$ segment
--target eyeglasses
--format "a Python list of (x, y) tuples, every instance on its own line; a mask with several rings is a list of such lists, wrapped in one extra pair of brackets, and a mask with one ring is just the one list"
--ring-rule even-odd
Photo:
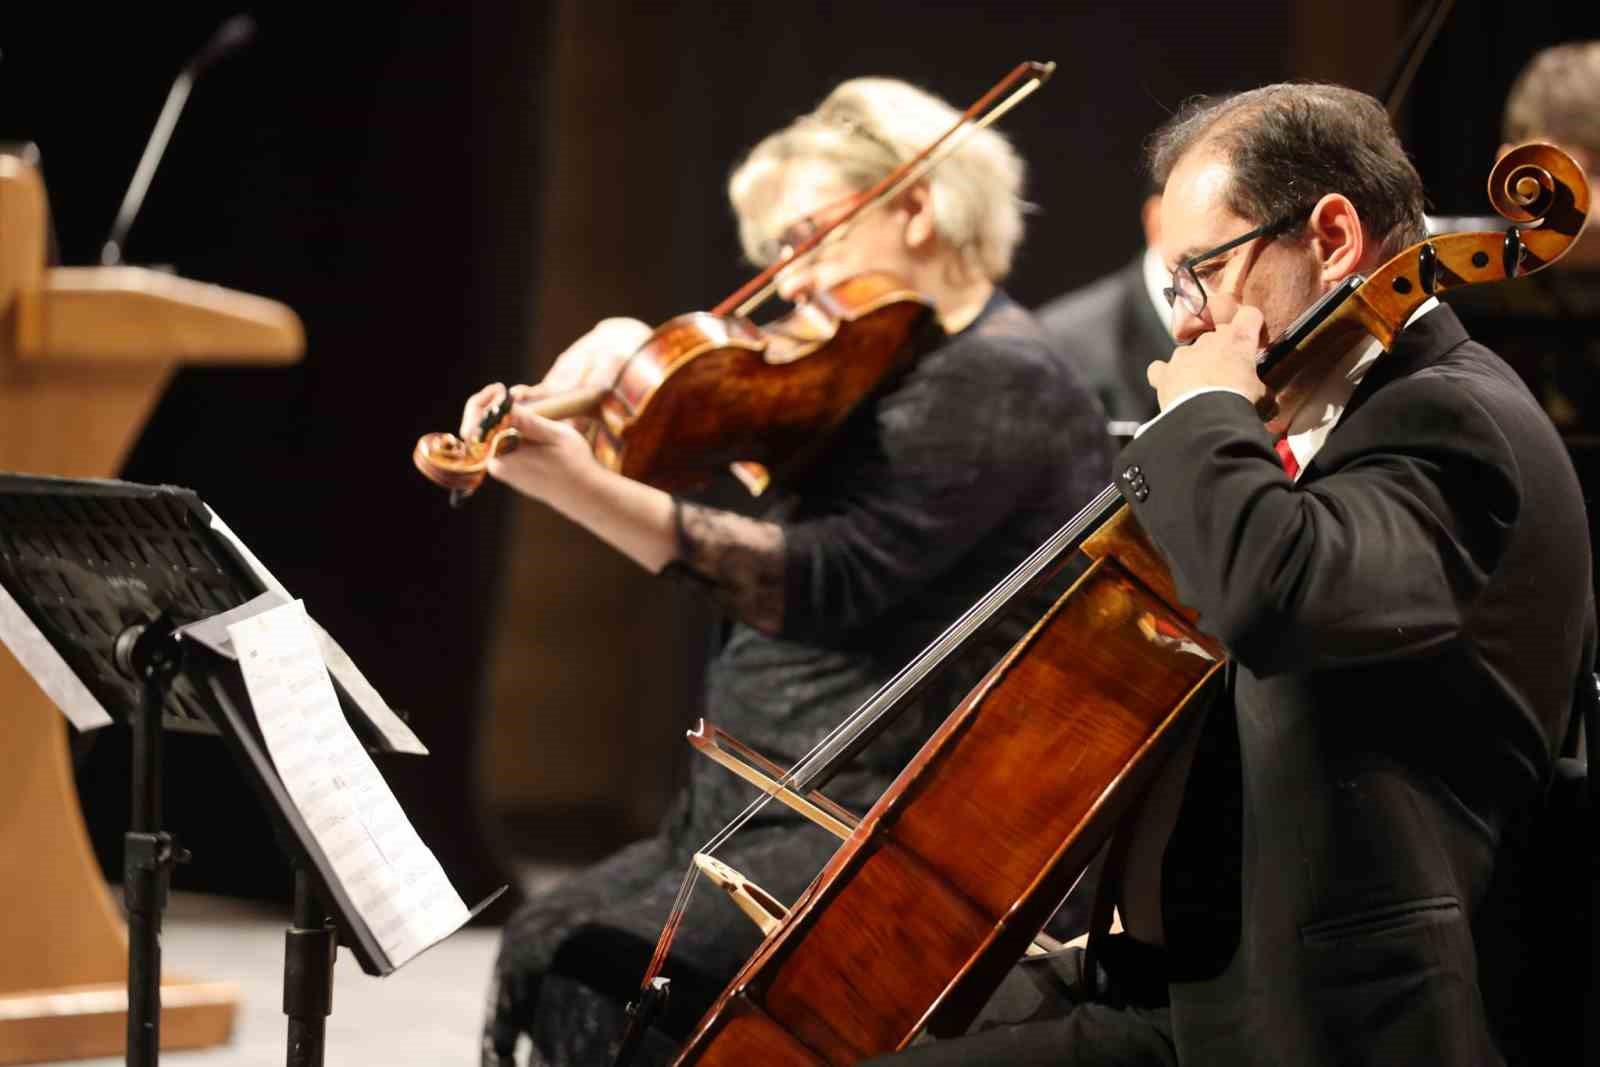
[(771, 264), (786, 256), (823, 229), (848, 213), (862, 198), (863, 192), (859, 191), (825, 204), (782, 229), (776, 237), (762, 245), (760, 250), (763, 263)]
[(1276, 237), (1296, 225), (1306, 215), (1304, 210), (1298, 209), (1293, 212), (1239, 236), (1219, 246), (1186, 258), (1178, 263), (1172, 273), (1172, 285), (1162, 290), (1167, 303), (1175, 309), (1180, 301), (1186, 311), (1195, 316), (1200, 315), (1206, 306), (1207, 298), (1206, 290), (1195, 270), (1196, 266), (1211, 260), (1247, 242), (1260, 237)]

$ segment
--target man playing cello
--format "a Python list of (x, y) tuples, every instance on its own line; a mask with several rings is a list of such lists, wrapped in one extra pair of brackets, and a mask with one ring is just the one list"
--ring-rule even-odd
[[(796, 302), (863, 271), (888, 272), (931, 299), (947, 337), (848, 419), (815, 463), (757, 519), (695, 504), (604, 470), (576, 429), (529, 414), (525, 403), (584, 384), (606, 384), (651, 331), (636, 320), (608, 319), (560, 356), (542, 384), (512, 389), (521, 448), (490, 463), (489, 475), (567, 515), (654, 573), (675, 571), (708, 590), (734, 622), (707, 675), (706, 717), (780, 762), (797, 759), (1086, 501), (1109, 474), (1099, 408), (1029, 315), (999, 288), (1021, 235), (1022, 162), (1000, 135), (985, 129), (929, 174), (813, 257), (779, 275), (780, 296)], [(531, 1033), (538, 1057), (551, 1064), (609, 1064), (610, 1048), (693, 853), (755, 795), (722, 770), (699, 763), (658, 831), (526, 905), (506, 926), (491, 993), (483, 1062), (510, 1064), (519, 1034)], [(837, 88), (816, 110), (762, 141), (734, 171), (729, 188), (746, 254), (764, 264), (827, 223), (958, 117), (946, 104), (904, 83), (861, 78)], [(663, 1028), (674, 1037), (686, 1032), (760, 940), (757, 930), (726, 901), (702, 896), (689, 911), (668, 969), (674, 989)], [(925, 712), (906, 715), (828, 787), (832, 798), (864, 811), (962, 693), (1020, 632), (1020, 617), (924, 699)], [(798, 895), (838, 844), (820, 830), (774, 814), (733, 839), (718, 855), (784, 902)], [(469, 432), (504, 393), (492, 384), (467, 403), (462, 428)], [(646, 1055), (671, 1048), (659, 1034)]]
[[(1505, 1061), (1486, 978), (1515, 960), (1486, 951), (1488, 927), (1499, 920), (1483, 907), (1515, 829), (1542, 803), (1557, 755), (1574, 748), (1574, 693), (1592, 684), (1595, 627), (1585, 506), (1570, 461), (1550, 421), (1515, 374), (1433, 299), (1423, 303), (1386, 353), (1369, 340), (1268, 395), (1256, 372), (1256, 353), (1322, 295), (1355, 273), (1366, 275), (1424, 235), (1422, 186), (1377, 101), (1328, 85), (1278, 85), (1190, 105), (1153, 139), (1151, 169), (1163, 187), (1162, 238), (1179, 349), (1147, 372), (1162, 409), (1117, 461), (1118, 483), (1139, 521), (1168, 559), (1181, 598), (1233, 657), (1225, 683), (1183, 757), (1188, 769), (1153, 851), (1132, 846), (1117, 903), (1135, 951), (1106, 949), (1096, 992), (1048, 1020), (1004, 1027), (893, 1056), (904, 1064), (1491, 1064)], [(1256, 405), (1270, 398), (1277, 411), (1264, 427)], [(1141, 975), (1116, 967), (1137, 958)]]

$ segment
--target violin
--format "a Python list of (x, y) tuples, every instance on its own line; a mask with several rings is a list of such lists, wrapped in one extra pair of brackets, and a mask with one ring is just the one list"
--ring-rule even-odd
[[(940, 1035), (961, 1034), (1103, 845), (1136, 814), (1142, 793), (1189, 726), (1198, 693), (1225, 663), (1226, 653), (1179, 600), (1168, 568), (1111, 485), (806, 757), (762, 790), (834, 813), (820, 788), (918, 694), (939, 668), (1080, 550), (1090, 561), (1081, 578), (958, 706), (849, 836), (805, 894), (783, 912), (759, 948), (699, 1024), (675, 1063), (739, 1067), (754, 1062), (809, 1067), (850, 1063), (907, 1046), (923, 1029)], [(1537, 143), (1517, 147), (1496, 163), (1489, 180), (1489, 200), (1513, 225), (1503, 231), (1446, 234), (1410, 246), (1365, 278), (1357, 276), (1330, 292), (1258, 356), (1258, 373), (1268, 385), (1340, 357), (1356, 337), (1371, 336), (1388, 347), (1423, 301), (1448, 288), (1529, 274), (1561, 258), (1581, 233), (1589, 211), (1589, 187), (1582, 169), (1559, 148)], [(759, 801), (700, 852), (708, 853), (764, 803)], [(644, 985), (651, 989), (668, 940), (664, 936)], [(1072, 759), (1039, 758), (1066, 749)]]
[[(711, 472), (731, 462), (788, 470), (866, 398), (934, 339), (932, 302), (888, 274), (868, 273), (852, 277), (812, 297), (775, 322), (760, 328), (744, 317), (692, 312), (666, 321), (627, 359), (610, 387), (589, 387), (526, 405), (525, 410), (552, 419), (592, 416), (587, 432), (595, 457), (608, 469), (669, 491), (703, 483)], [(482, 483), (489, 459), (517, 446), (508, 397), (486, 415), (477, 442), (465, 443), (449, 433), (428, 434), (418, 441), (413, 458), (422, 474), (453, 492), (470, 493)]]
[[(948, 130), (865, 192), (848, 212), (810, 235), (710, 311), (682, 314), (661, 325), (626, 361), (610, 385), (578, 390), (531, 404), (525, 410), (550, 418), (592, 417), (586, 430), (597, 461), (611, 470), (667, 490), (702, 484), (711, 472), (730, 462), (753, 494), (766, 488), (766, 467), (787, 471), (806, 461), (858, 404), (899, 371), (931, 340), (932, 302), (882, 272), (858, 275), (817, 294), (765, 328), (747, 318), (776, 291), (776, 278), (786, 269), (842, 237), (862, 215), (888, 202), (1047, 81), (1055, 64), (1023, 62), (975, 102)], [(481, 485), (490, 459), (516, 448), (518, 436), (510, 424), (510, 394), (484, 417), (474, 442), (446, 433), (424, 434), (413, 449), (413, 462), (423, 475), (448, 490), (456, 503)]]

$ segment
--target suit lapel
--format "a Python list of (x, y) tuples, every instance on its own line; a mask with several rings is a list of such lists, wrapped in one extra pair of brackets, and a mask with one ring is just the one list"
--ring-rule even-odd
[[(1470, 337), (1451, 308), (1441, 304), (1402, 331), (1397, 337), (1392, 348), (1378, 357), (1352, 395), (1332, 432), (1336, 433), (1370, 397), (1387, 384), (1412, 375), (1437, 362)], [(1320, 473), (1314, 456), (1299, 480), (1303, 483)]]

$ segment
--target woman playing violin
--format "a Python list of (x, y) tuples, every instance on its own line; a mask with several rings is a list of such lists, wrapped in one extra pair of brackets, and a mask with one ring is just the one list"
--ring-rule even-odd
[[(1063, 355), (1053, 350), (1032, 317), (999, 288), (1022, 234), (1022, 160), (999, 134), (984, 129), (922, 179), (858, 220), (846, 236), (778, 275), (779, 295), (795, 303), (863, 271), (889, 272), (930, 299), (941, 330), (913, 363), (852, 414), (757, 519), (701, 506), (602, 468), (578, 430), (527, 411), (532, 401), (579, 386), (607, 383), (651, 331), (637, 320), (607, 319), (560, 356), (541, 384), (513, 387), (510, 417), (522, 446), (490, 462), (488, 475), (561, 512), (651, 571), (679, 575), (704, 588), (732, 620), (729, 634), (707, 671), (706, 717), (782, 763), (799, 757), (1085, 502), (1109, 475), (1102, 416)], [(521, 909), (505, 928), (492, 986), (483, 1062), (509, 1065), (520, 1033), (530, 1033), (539, 1057), (551, 1064), (609, 1063), (609, 1050), (693, 852), (748, 803), (754, 793), (721, 769), (698, 764), (654, 836), (628, 847)], [(818, 108), (761, 142), (735, 170), (728, 185), (745, 252), (756, 262), (768, 263), (853, 206), (861, 194), (951, 124), (957, 112), (921, 90), (885, 78), (841, 84)], [(667, 969), (674, 988), (662, 1029), (644, 1047), (659, 1053), (688, 1030), (759, 941), (758, 931), (726, 901), (701, 895), (688, 912)], [(1020, 632), (1020, 616), (925, 696), (926, 714), (906, 714), (828, 787), (832, 798), (864, 811), (931, 731), (937, 719)], [(796, 898), (838, 844), (820, 830), (774, 813), (722, 847), (720, 857), (785, 902)], [(470, 432), (505, 393), (499, 384), (482, 389), (465, 407), (463, 429)]]

